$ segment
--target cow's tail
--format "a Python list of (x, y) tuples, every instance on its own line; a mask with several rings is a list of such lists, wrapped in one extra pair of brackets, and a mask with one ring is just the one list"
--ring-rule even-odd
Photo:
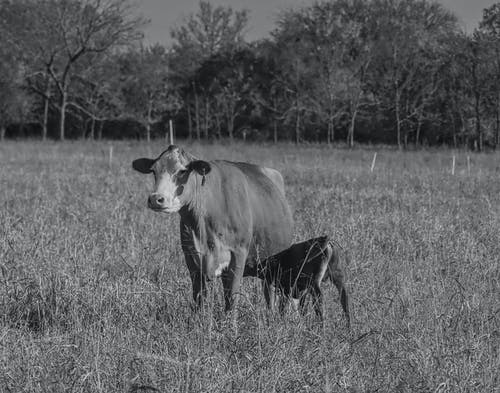
[(333, 283), (337, 288), (339, 293), (341, 306), (342, 306), (346, 319), (348, 328), (350, 328), (350, 322), (349, 299), (348, 293), (344, 283), (344, 276), (343, 269), (341, 265), (341, 256), (343, 256), (344, 261), (347, 265), (349, 262), (349, 257), (343, 248), (333, 240), (329, 239), (328, 244), (331, 253), (327, 267), (328, 271), (328, 276)]

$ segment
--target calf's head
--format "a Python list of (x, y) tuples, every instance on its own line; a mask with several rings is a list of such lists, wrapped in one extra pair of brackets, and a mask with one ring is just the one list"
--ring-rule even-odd
[(189, 203), (196, 193), (194, 188), (204, 186), (205, 180), (205, 176), (210, 172), (211, 168), (208, 162), (199, 160), (176, 146), (171, 145), (157, 159), (141, 158), (133, 161), (132, 165), (135, 170), (141, 173), (147, 174), (152, 173), (154, 176), (154, 187), (153, 192), (149, 195), (147, 204), (149, 208), (157, 212), (172, 213), (177, 212), (184, 206)]

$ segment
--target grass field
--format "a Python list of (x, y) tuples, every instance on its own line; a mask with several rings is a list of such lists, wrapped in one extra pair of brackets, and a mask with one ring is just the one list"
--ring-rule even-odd
[[(245, 279), (236, 336), (223, 312), (222, 285), (213, 282), (208, 307), (200, 313), (192, 313), (190, 282), (179, 244), (178, 215), (160, 215), (148, 210), (145, 202), (153, 180), (132, 171), (131, 160), (143, 156), (156, 156), (165, 147), (161, 141), (151, 143), (113, 142), (113, 158), (109, 160), (109, 143), (73, 142), (62, 143), (6, 142), (0, 148), (0, 392), (461, 392), (500, 392), (500, 154), (471, 154), (469, 168), (465, 152), (440, 151), (403, 153), (379, 148), (374, 171), (369, 171), (375, 149), (348, 150), (314, 146), (211, 146), (191, 145), (185, 148), (201, 157), (249, 161), (277, 168), (284, 174), (288, 198), (294, 211), (296, 241), (330, 232), (348, 251), (351, 261), (346, 270), (351, 298), (353, 333), (345, 329), (336, 291), (330, 283), (326, 288), (326, 321), (322, 328), (312, 316), (301, 318), (290, 311), (284, 318), (267, 312), (258, 280)], [(456, 173), (451, 175), (452, 155), (456, 156)]]

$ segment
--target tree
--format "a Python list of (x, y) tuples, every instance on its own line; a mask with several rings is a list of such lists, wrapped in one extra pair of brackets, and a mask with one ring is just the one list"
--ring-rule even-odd
[(30, 98), (22, 88), (22, 74), (20, 69), (14, 65), (2, 62), (0, 65), (0, 140), (3, 140), (6, 134), (6, 129), (9, 124), (16, 122), (23, 122), (26, 117), (30, 112), (32, 104)]
[(169, 72), (168, 57), (164, 47), (157, 45), (149, 48), (142, 47), (137, 51), (130, 51), (123, 54), (120, 59), (121, 74), (123, 78), (122, 85), (122, 91), (125, 109), (124, 107), (125, 112), (132, 113), (144, 126), (146, 130), (146, 139), (149, 141), (151, 137), (151, 126), (162, 119), (165, 114), (174, 114), (179, 110), (181, 103), (180, 98), (172, 88), (169, 82)]
[(256, 55), (260, 60), (261, 65), (254, 74), (253, 81), (253, 88), (251, 96), (254, 107), (258, 108), (262, 115), (266, 124), (269, 117), (272, 119), (273, 140), (277, 144), (279, 137), (279, 125), (285, 119), (289, 106), (286, 97), (286, 87), (284, 83), (285, 78), (281, 74), (281, 57), (276, 45), (273, 41), (266, 39), (256, 44), (254, 48)]
[(101, 140), (102, 134), (102, 128), (105, 120), (118, 117), (120, 111), (123, 107), (122, 96), (120, 91), (122, 83), (120, 79), (120, 71), (117, 56), (108, 56), (101, 58), (101, 56), (94, 57), (90, 57), (81, 62), (80, 67), (75, 78), (74, 88), (71, 92), (72, 99), (68, 104), (81, 112), (87, 119), (83, 128), (83, 132), (82, 137), (85, 137), (87, 132), (87, 123), (90, 123), (89, 137), (94, 140), (96, 136), (96, 127), (98, 127), (97, 137)]
[[(281, 73), (289, 90), (295, 91), (295, 101), (294, 106), (298, 121), (301, 109), (303, 115), (308, 112), (323, 125), (327, 125), (326, 139), (328, 143), (334, 140), (336, 123), (347, 115), (350, 119), (348, 142), (353, 145), (355, 124), (363, 99), (365, 90), (364, 81), (371, 58), (371, 40), (367, 33), (369, 26), (369, 8), (367, 2), (360, 0), (337, 0), (319, 2), (311, 6), (296, 10), (291, 10), (283, 14), (273, 35), (277, 52), (287, 50), (280, 63), (283, 69)], [(298, 132), (296, 128), (296, 140)]]
[(487, 99), (487, 105), (494, 114), (495, 122), (495, 132), (494, 147), (500, 147), (500, 3), (497, 3), (483, 10), (483, 18), (475, 34), (476, 39), (481, 43), (482, 48), (485, 52), (486, 57), (489, 64), (493, 83), (489, 83), (485, 92)]
[(455, 32), (457, 28), (456, 18), (437, 3), (432, 3), (425, 0), (374, 0), (372, 4), (372, 14), (376, 21), (377, 26), (375, 31), (377, 35), (376, 48), (370, 78), (371, 90), (386, 111), (393, 114), (396, 132), (396, 141), (399, 148), (407, 144), (409, 131), (413, 122), (418, 118), (417, 123), (422, 121), (423, 109), (431, 95), (435, 94), (436, 78), (442, 66), (439, 55), (440, 47), (448, 35)]
[[(30, 112), (32, 103), (29, 96), (23, 88), (23, 68), (17, 51), (15, 46), (12, 42), (6, 41), (1, 41), (0, 44), (0, 134), (0, 141), (5, 138), (7, 126), (15, 122), (22, 122)], [(4, 1), (0, 6), (0, 11), (4, 10), (12, 4)], [(0, 33), (4, 33), (5, 21), (0, 21)]]
[[(199, 1), (199, 11), (195, 14), (191, 14), (186, 20), (184, 24), (171, 30), (171, 35), (173, 40), (171, 68), (174, 84), (185, 86), (179, 90), (183, 92), (183, 100), (187, 108), (189, 132), (192, 136), (192, 124), (195, 123), (197, 138), (201, 138), (202, 124), (205, 123), (205, 132), (207, 132), (207, 126), (210, 115), (210, 103), (208, 97), (201, 92), (196, 79), (196, 72), (202, 63), (218, 53), (230, 53), (244, 43), (244, 33), (248, 20), (248, 14), (247, 10), (235, 11), (230, 7), (213, 7), (209, 1)], [(205, 120), (203, 123), (201, 117), (202, 111), (205, 112)]]
[[(5, 18), (10, 26), (10, 40), (19, 42), (20, 49), (25, 55), (26, 63), (30, 65), (34, 73), (48, 74), (59, 94), (59, 136), (61, 140), (65, 138), (65, 124), (69, 90), (74, 80), (76, 65), (89, 55), (101, 55), (117, 47), (129, 44), (143, 36), (139, 29), (144, 23), (142, 18), (130, 16), (131, 6), (127, 0), (20, 0), (15, 8), (10, 8), (11, 13)], [(46, 94), (41, 90), (39, 94)]]
[(222, 126), (224, 126), (231, 141), (234, 136), (236, 121), (246, 112), (250, 111), (253, 105), (251, 98), (254, 85), (253, 76), (259, 66), (258, 61), (254, 54), (248, 47), (234, 52), (216, 54), (202, 64), (197, 73), (196, 81), (197, 85), (201, 88), (207, 98), (215, 102), (215, 112), (217, 117), (219, 112), (223, 114), (223, 119), (216, 117), (217, 128), (219, 133)]

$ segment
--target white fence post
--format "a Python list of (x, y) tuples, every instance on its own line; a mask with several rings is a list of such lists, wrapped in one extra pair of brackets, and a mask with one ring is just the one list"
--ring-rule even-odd
[(169, 121), (169, 139), (170, 145), (172, 145), (174, 144), (173, 127), (173, 123), (171, 118)]
[(374, 170), (375, 165), (377, 156), (377, 152), (375, 152), (373, 158), (370, 171), (373, 172)]

